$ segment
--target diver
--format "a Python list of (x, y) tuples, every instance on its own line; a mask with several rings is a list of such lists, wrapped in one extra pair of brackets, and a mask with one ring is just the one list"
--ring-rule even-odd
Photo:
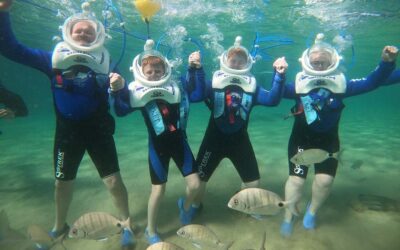
[[(398, 52), (397, 47), (387, 46), (382, 51), (382, 60), (376, 69), (365, 78), (348, 80), (339, 68), (341, 58), (336, 49), (324, 41), (324, 35), (318, 33), (314, 45), (304, 51), (300, 60), (303, 70), (297, 74), (295, 82), (285, 85), (284, 98), (294, 99), (296, 103), (291, 112), (294, 117), (294, 122), (288, 145), (288, 158), (290, 159), (297, 153), (307, 149), (321, 149), (331, 153), (340, 152), (340, 145), (338, 133), (341, 114), (344, 107), (343, 99), (349, 97), (372, 91), (378, 87), (380, 83), (384, 82), (391, 73), (395, 67), (395, 62)], [(311, 200), (308, 204), (303, 219), (303, 225), (305, 229), (314, 229), (316, 225), (316, 215), (318, 210), (330, 194), (339, 161), (335, 158), (331, 157), (322, 162), (314, 164), (315, 176), (312, 186), (312, 195)], [(281, 235), (287, 237), (291, 235), (293, 230), (294, 217), (299, 214), (297, 206), (301, 198), (309, 168), (305, 165), (296, 165), (289, 160), (289, 176), (285, 185), (285, 200), (291, 204), (286, 208), (284, 219), (280, 229)]]
[[(143, 52), (135, 57), (131, 68), (135, 80), (123, 88), (119, 86), (110, 91), (111, 101), (117, 115), (124, 116), (139, 109), (143, 116), (149, 134), (148, 151), (149, 170), (152, 187), (148, 203), (148, 223), (145, 233), (147, 241), (151, 245), (162, 241), (157, 230), (157, 216), (166, 187), (170, 158), (174, 160), (186, 182), (186, 198), (179, 198), (178, 203), (180, 211), (179, 217), (182, 224), (186, 225), (191, 223), (191, 212), (190, 208), (193, 200), (198, 191), (200, 180), (198, 175), (194, 157), (188, 143), (186, 132), (186, 126), (189, 110), (189, 102), (196, 102), (201, 101), (204, 92), (202, 83), (204, 78), (204, 72), (201, 66), (190, 64), (186, 78), (182, 79), (180, 83), (172, 78), (172, 69), (167, 59), (158, 51), (153, 49), (154, 44), (153, 40), (147, 40)], [(197, 51), (189, 60), (200, 61), (200, 55)], [(111, 84), (112, 89), (114, 84)]]
[(193, 216), (198, 212), (202, 205), (202, 201), (204, 197), (207, 183), (222, 159), (227, 158), (231, 160), (242, 181), (242, 188), (253, 187), (258, 187), (259, 183), (260, 175), (254, 151), (249, 136), (247, 129), (251, 111), (255, 105), (272, 106), (278, 105), (282, 97), (287, 66), (285, 58), (278, 58), (273, 64), (274, 72), (273, 76), (272, 89), (269, 91), (263, 88), (257, 83), (255, 78), (250, 71), (254, 62), (247, 49), (241, 45), (242, 38), (239, 35), (235, 40), (234, 45), (224, 52), (220, 57), (220, 69), (213, 73), (212, 81), (203, 82), (205, 89), (204, 100), (211, 112), (207, 128), (196, 159), (196, 163), (199, 169), (199, 174), (201, 181), (200, 186), (200, 190), (191, 209)]
[(134, 244), (133, 232), (130, 226), (130, 220), (127, 191), (120, 174), (115, 144), (113, 136), (115, 128), (114, 119), (109, 112), (108, 90), (110, 83), (120, 85), (125, 81), (119, 74), (110, 72), (110, 55), (103, 45), (106, 33), (103, 26), (88, 9), (88, 2), (82, 4), (83, 13), (78, 13), (66, 19), (62, 27), (63, 40), (57, 44), (53, 51), (48, 52), (43, 50), (30, 48), (18, 42), (11, 28), (9, 8), (12, 4), (13, 0), (2, 0), (0, 6), (0, 53), (8, 59), (36, 69), (44, 73), (50, 79), (56, 117), (56, 127), (54, 145), (55, 202), (55, 224), (49, 234), (53, 239), (68, 233), (69, 227), (66, 220), (73, 193), (73, 186), (81, 160), (87, 150), (100, 176), (112, 196), (113, 203), (119, 212), (122, 223), (121, 246), (129, 246)]

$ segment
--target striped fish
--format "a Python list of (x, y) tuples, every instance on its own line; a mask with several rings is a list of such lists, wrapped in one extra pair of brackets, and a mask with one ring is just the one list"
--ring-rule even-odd
[(177, 231), (177, 235), (183, 238), (190, 240), (196, 247), (208, 249), (223, 249), (227, 250), (231, 246), (233, 242), (229, 243), (230, 244), (222, 243), (214, 232), (208, 228), (202, 225), (196, 224), (191, 224), (182, 227)]
[[(53, 242), (53, 240), (46, 231), (39, 226), (37, 225), (30, 225), (27, 230), (28, 238), (34, 242), (39, 249), (39, 246), (44, 249), (44, 248), (49, 249), (57, 242)], [(61, 242), (61, 237), (60, 240)]]
[(228, 205), (229, 208), (251, 215), (274, 215), (278, 213), (285, 207), (286, 203), (275, 193), (264, 189), (258, 188), (247, 188), (242, 190), (237, 193), (229, 200)]
[(293, 156), (290, 160), (293, 164), (300, 165), (304, 165), (306, 166), (311, 165), (316, 163), (320, 163), (330, 158), (333, 158), (339, 160), (340, 155), (341, 151), (333, 153), (331, 153), (321, 149), (314, 148), (312, 149), (307, 149), (303, 151), (299, 152)]
[(174, 244), (166, 242), (159, 242), (155, 244), (149, 246), (146, 250), (184, 250), (184, 249)]
[(83, 215), (76, 220), (71, 228), (69, 232), (69, 238), (84, 238), (100, 240), (119, 233), (122, 231), (122, 222), (113, 216), (107, 213), (103, 212), (91, 212)]

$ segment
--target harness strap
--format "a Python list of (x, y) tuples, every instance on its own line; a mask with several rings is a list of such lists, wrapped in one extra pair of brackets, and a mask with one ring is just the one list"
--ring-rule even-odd
[(55, 87), (60, 88), (64, 87), (63, 86), (63, 82), (62, 75), (60, 74), (56, 74), (56, 82)]

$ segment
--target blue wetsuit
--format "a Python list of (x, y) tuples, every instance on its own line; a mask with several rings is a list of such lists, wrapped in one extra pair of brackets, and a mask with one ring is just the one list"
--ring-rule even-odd
[(9, 59), (36, 69), (44, 73), (50, 80), (56, 114), (56, 130), (54, 148), (54, 158), (55, 178), (62, 180), (71, 180), (75, 178), (80, 163), (86, 149), (96, 166), (101, 177), (105, 177), (119, 171), (117, 156), (113, 136), (115, 125), (113, 117), (109, 114), (108, 95), (107, 89), (109, 84), (105, 78), (101, 81), (94, 73), (89, 71), (84, 82), (76, 78), (72, 80), (63, 79), (61, 75), (52, 70), (52, 51), (49, 52), (38, 49), (29, 48), (19, 43), (16, 39), (13, 33), (8, 12), (0, 12), (0, 53)]
[[(251, 182), (259, 179), (260, 177), (258, 166), (253, 148), (248, 135), (247, 129), (251, 110), (255, 105), (272, 106), (278, 105), (282, 96), (284, 81), (284, 75), (275, 73), (273, 77), (272, 89), (268, 91), (257, 85), (255, 92), (250, 94), (245, 92), (239, 87), (235, 85), (229, 85), (222, 90), (212, 89), (212, 84), (209, 80), (206, 84), (206, 91), (204, 99), (211, 111), (211, 114), (206, 132), (201, 145), (196, 159), (196, 163), (199, 169), (199, 174), (202, 181), (208, 181), (223, 158), (230, 159), (240, 176), (243, 182)], [(224, 103), (222, 113), (219, 117), (214, 116), (216, 106), (214, 104), (220, 93), (223, 93), (223, 99), (216, 101)], [(249, 98), (251, 105), (245, 108), (241, 105), (243, 98)]]
[(398, 83), (400, 83), (400, 70), (394, 70), (390, 76), (388, 77), (386, 81), (381, 84), (382, 85), (390, 85)]
[[(115, 113), (119, 116), (124, 116), (138, 109), (140, 109), (144, 118), (149, 135), (149, 153), (148, 157), (151, 181), (156, 185), (166, 183), (168, 176), (169, 162), (172, 157), (183, 176), (187, 176), (198, 171), (195, 164), (193, 155), (188, 143), (184, 125), (187, 119), (188, 112), (182, 114), (181, 103), (171, 104), (160, 99), (153, 100), (141, 108), (133, 108), (130, 106), (129, 91), (126, 85), (124, 89), (111, 94), (112, 102), (115, 109)], [(204, 82), (204, 73), (203, 69), (197, 69), (189, 68), (186, 78), (181, 79), (182, 86), (181, 91), (182, 96), (187, 96), (189, 102), (197, 102), (201, 101), (204, 94), (204, 85), (199, 84)], [(150, 115), (149, 106), (159, 111), (161, 115), (162, 125), (165, 129), (161, 133), (157, 133), (153, 125)]]
[[(302, 104), (301, 97), (306, 95), (295, 94), (295, 83), (291, 83), (285, 86), (284, 93), (284, 98), (296, 100), (296, 105), (291, 109), (295, 119), (288, 145), (289, 173), (306, 179), (308, 167), (300, 165), (293, 164), (290, 160), (295, 154), (303, 150), (313, 148), (319, 148), (331, 153), (339, 152), (340, 148), (340, 143), (338, 133), (340, 117), (344, 106), (343, 99), (349, 97), (369, 92), (380, 86), (388, 77), (394, 68), (394, 63), (381, 62), (376, 70), (375, 70), (364, 79), (356, 79), (347, 81), (345, 94), (334, 94), (325, 89), (325, 95), (321, 95), (320, 89), (314, 89), (307, 94), (314, 101), (319, 103), (319, 109), (315, 108), (318, 118), (313, 122), (308, 125)], [(329, 158), (321, 163), (315, 164), (315, 173), (323, 173), (335, 176), (338, 164), (337, 160), (333, 158)]]

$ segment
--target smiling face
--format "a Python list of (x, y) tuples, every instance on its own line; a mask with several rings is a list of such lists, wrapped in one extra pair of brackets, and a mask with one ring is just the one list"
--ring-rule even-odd
[(331, 58), (331, 54), (325, 51), (317, 51), (310, 53), (309, 58), (310, 64), (313, 68), (313, 69), (318, 71), (322, 71), (326, 70), (331, 66), (332, 62)]
[(96, 31), (93, 25), (93, 24), (88, 21), (80, 21), (73, 25), (73, 26), (71, 30), (71, 38), (80, 45), (83, 46), (88, 46), (95, 41), (96, 37)]
[(161, 79), (164, 76), (165, 72), (165, 65), (163, 60), (158, 57), (152, 56), (143, 59), (142, 64), (142, 71), (147, 80), (152, 81), (157, 81)]
[(238, 48), (234, 48), (229, 51), (227, 57), (227, 63), (229, 68), (239, 70), (245, 68), (245, 67), (247, 64), (247, 54), (242, 49)]

